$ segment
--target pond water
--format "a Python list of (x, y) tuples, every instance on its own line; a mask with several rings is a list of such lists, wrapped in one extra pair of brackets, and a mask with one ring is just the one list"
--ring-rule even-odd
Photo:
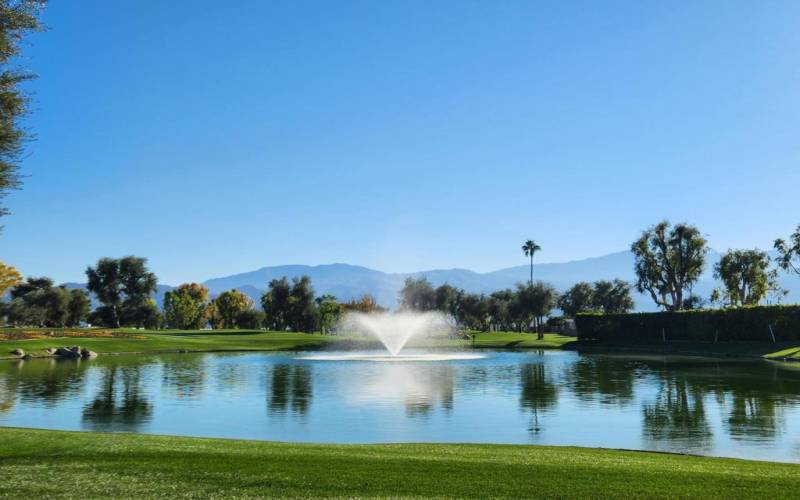
[(518, 443), (654, 450), (781, 461), (800, 462), (800, 371), (797, 367), (766, 362), (587, 354), (568, 352), (479, 352), (485, 357), (430, 361), (381, 362), (362, 359), (336, 360), (327, 355), (308, 359), (308, 353), (187, 354), (151, 356), (106, 356), (86, 361), (39, 360), (0, 362), (0, 425), (72, 430), (115, 431), (289, 441), (353, 443), (394, 442), (453, 442)]

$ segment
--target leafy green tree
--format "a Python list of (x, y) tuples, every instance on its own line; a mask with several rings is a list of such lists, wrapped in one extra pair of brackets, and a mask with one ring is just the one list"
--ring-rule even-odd
[(12, 324), (37, 326), (62, 327), (67, 323), (69, 313), (70, 293), (63, 287), (56, 287), (50, 278), (43, 277), (39, 278), (31, 277), (11, 289), (10, 295), (12, 300), (8, 312), (9, 320)]
[(146, 268), (147, 259), (133, 256), (127, 256), (120, 259), (106, 258), (100, 259), (95, 267), (88, 267), (86, 271), (88, 280), (87, 287), (103, 305), (92, 316), (109, 327), (118, 327), (122, 325), (141, 326), (152, 325), (159, 320), (159, 312), (150, 296), (156, 290), (157, 282), (156, 276)]
[(242, 314), (253, 309), (253, 301), (248, 296), (236, 289), (224, 292), (212, 301), (212, 315), (211, 320), (214, 328), (221, 329), (228, 329), (239, 328), (240, 320)]
[(252, 309), (245, 310), (240, 313), (237, 319), (237, 324), (238, 328), (251, 329), (260, 329), (263, 327), (265, 319), (265, 315), (263, 311)]
[(484, 295), (473, 293), (461, 293), (458, 298), (457, 315), (458, 322), (470, 329), (484, 331), (488, 330), (490, 318), (489, 311), (489, 302)]
[[(24, 150), (23, 144), (30, 137), (20, 121), (29, 111), (29, 98), (19, 86), (24, 82), (33, 78), (32, 74), (21, 71), (11, 65), (12, 60), (19, 55), (23, 40), (29, 33), (41, 30), (39, 16), (45, 4), (45, 0), (0, 0), (0, 201), (10, 190), (20, 187), (19, 166)], [(0, 217), (9, 212), (0, 205)]]
[(544, 317), (548, 315), (556, 305), (558, 299), (558, 295), (552, 285), (537, 280), (534, 284), (526, 286), (521, 284), (517, 285), (515, 310), (522, 325), (530, 326), (532, 324), (540, 339), (543, 338)]
[(311, 280), (307, 275), (302, 277), (293, 279), (289, 303), (289, 308), (287, 316), (288, 325), (294, 332), (310, 332), (314, 331), (317, 323), (317, 315), (316, 304), (314, 298), (314, 291), (311, 285)]
[(446, 283), (435, 288), (435, 309), (452, 316), (456, 316), (458, 307), (459, 295), (459, 290)]
[(324, 334), (328, 332), (330, 328), (337, 324), (343, 311), (343, 307), (338, 302), (335, 296), (329, 294), (325, 294), (315, 300), (318, 312), (319, 330)]
[(757, 304), (771, 293), (779, 295), (782, 291), (778, 283), (777, 269), (770, 270), (770, 258), (766, 252), (755, 249), (753, 250), (728, 250), (714, 267), (714, 277), (721, 280), (723, 284), (723, 290), (714, 290), (712, 297), (712, 302), (722, 301), (733, 307)]
[(288, 322), (287, 316), (289, 312), (291, 292), (291, 286), (286, 276), (279, 279), (274, 279), (269, 282), (268, 289), (261, 297), (261, 304), (266, 317), (265, 324), (268, 329), (279, 331), (287, 330)]
[(792, 271), (800, 276), (800, 226), (798, 226), (794, 233), (790, 237), (788, 242), (782, 239), (776, 239), (774, 243), (774, 247), (778, 254), (776, 260), (779, 266), (786, 271)]
[(529, 284), (533, 286), (533, 260), (535, 253), (541, 249), (540, 245), (539, 245), (533, 240), (528, 240), (523, 244), (522, 249), (525, 255), (526, 256), (530, 257), (530, 279)]
[(568, 317), (573, 317), (579, 313), (594, 311), (595, 305), (594, 289), (591, 284), (584, 282), (579, 282), (573, 286), (560, 296), (557, 304), (558, 308)]
[(437, 308), (436, 292), (425, 276), (418, 279), (409, 276), (405, 281), (404, 285), (399, 294), (401, 309), (420, 311), (431, 311)]
[(514, 295), (514, 291), (510, 289), (494, 291), (488, 298), (488, 312), (491, 324), (498, 330), (512, 330), (514, 322), (512, 316), (512, 305), (515, 299)]
[(21, 275), (14, 267), (5, 265), (1, 260), (0, 262), (0, 298), (4, 295), (8, 289), (20, 283), (22, 279)]
[(612, 281), (601, 280), (594, 283), (592, 297), (593, 300), (592, 305), (593, 310), (599, 310), (606, 314), (617, 314), (630, 312), (634, 307), (634, 302), (631, 296), (631, 285), (625, 281), (620, 279), (616, 279)]
[(668, 310), (676, 310), (684, 308), (692, 286), (699, 278), (703, 270), (708, 249), (705, 239), (696, 227), (685, 224), (678, 224), (673, 227), (666, 220), (647, 229), (631, 246), (635, 259), (636, 287), (639, 292), (648, 292), (656, 304)]
[(209, 320), (209, 291), (207, 287), (196, 283), (187, 283), (167, 292), (164, 297), (164, 315), (166, 324), (169, 328), (184, 329), (199, 329), (205, 327)]
[(66, 326), (73, 327), (79, 326), (81, 322), (86, 321), (91, 311), (91, 303), (87, 292), (82, 289), (73, 289), (69, 291), (69, 296), (68, 313), (66, 322)]

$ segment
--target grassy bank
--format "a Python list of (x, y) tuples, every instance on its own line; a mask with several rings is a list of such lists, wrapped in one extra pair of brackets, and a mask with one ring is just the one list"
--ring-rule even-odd
[[(260, 351), (283, 350), (381, 348), (381, 344), (373, 339), (322, 335), (318, 334), (252, 331), (241, 330), (153, 331), (124, 329), (108, 330), (69, 330), (47, 329), (39, 330), (23, 329), (17, 330), (5, 329), (0, 332), (13, 337), (7, 340), (0, 340), (0, 358), (9, 357), (12, 350), (19, 348), (35, 356), (44, 356), (47, 348), (63, 346), (80, 345), (101, 354), (128, 353), (149, 353), (187, 351), (195, 352), (212, 351)], [(551, 334), (547, 334), (543, 340), (537, 340), (534, 334), (504, 333), (481, 333), (476, 335), (475, 346), (489, 348), (557, 348), (575, 338)], [(424, 339), (414, 339), (409, 347), (452, 348), (468, 348), (474, 344), (471, 340)], [(17, 338), (24, 331), (32, 338)]]
[(532, 497), (636, 497), (659, 498), (691, 497), (788, 498), (800, 490), (800, 465), (582, 448), (493, 445), (449, 445), (427, 444), (380, 445), (314, 445), (119, 434), (75, 433), (21, 429), (0, 429), (0, 497), (210, 497), (214, 496), (371, 497), (379, 496), (500, 497), (509, 498)]

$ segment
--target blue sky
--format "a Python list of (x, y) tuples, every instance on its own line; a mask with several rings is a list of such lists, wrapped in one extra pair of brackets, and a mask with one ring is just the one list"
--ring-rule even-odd
[(800, 1), (613, 2), (449, 2), (83, 1), (50, 3), (44, 19), (50, 30), (32, 38), (21, 64), (40, 75), (31, 86), (36, 110), (26, 124), (37, 135), (24, 162), (25, 188), (7, 199), (13, 215), (2, 220), (0, 258), (28, 274), (53, 276), (57, 280), (82, 280), (85, 267), (101, 256), (146, 255), (163, 283), (175, 284), (280, 264), (348, 262), (394, 272), (458, 266), (483, 272), (527, 262), (518, 247), (529, 237), (541, 243), (540, 261), (566, 261), (625, 249), (643, 228), (664, 218), (698, 224), (715, 248), (769, 246), (775, 237), (787, 236), (800, 221)]

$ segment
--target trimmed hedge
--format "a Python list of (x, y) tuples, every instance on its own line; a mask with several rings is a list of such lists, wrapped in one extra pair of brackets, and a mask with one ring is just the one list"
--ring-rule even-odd
[(777, 305), (711, 310), (694, 310), (670, 312), (621, 314), (579, 314), (576, 318), (576, 326), (579, 339), (626, 343), (652, 343), (665, 341), (699, 341), (703, 342), (752, 341), (773, 341), (769, 328), (771, 325), (777, 342), (800, 340), (800, 305), (781, 306)]

